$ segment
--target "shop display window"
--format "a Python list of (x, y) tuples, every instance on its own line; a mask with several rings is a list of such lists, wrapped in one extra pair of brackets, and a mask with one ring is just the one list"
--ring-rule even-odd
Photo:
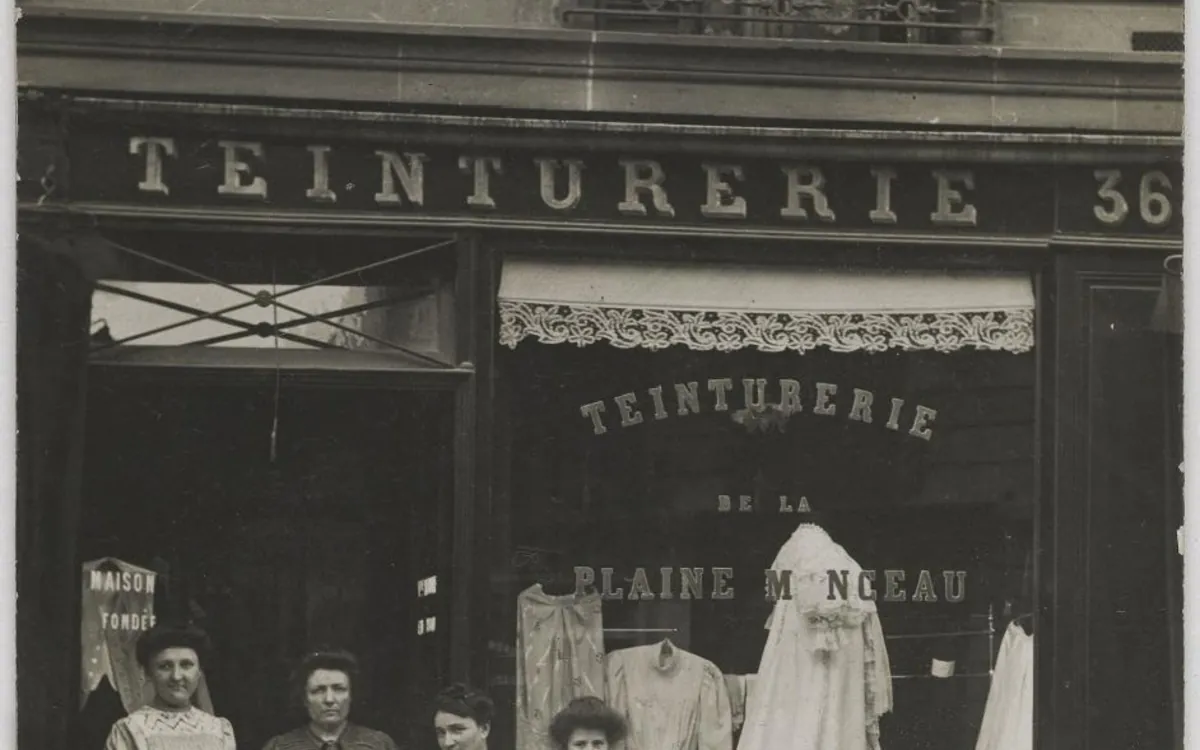
[[(500, 620), (489, 658), (493, 690), (503, 703), (499, 747), (546, 749), (549, 718), (571, 698), (590, 693), (606, 699), (631, 725), (631, 750), (686, 747), (782, 750), (797, 748), (920, 750), (1032, 747), (1034, 678), (1036, 358), (1031, 344), (1002, 350), (970, 345), (916, 346), (892, 345), (773, 351), (732, 339), (722, 352), (684, 345), (646, 347), (607, 339), (555, 346), (575, 329), (533, 330), (532, 320), (580, 318), (576, 308), (539, 304), (507, 318), (510, 343), (499, 360), (510, 432), (504, 456), (509, 489), (492, 578), (493, 610)], [(643, 333), (656, 311), (613, 312), (594, 305), (589, 320), (638, 319)], [(670, 311), (666, 317), (700, 326), (724, 313)]]

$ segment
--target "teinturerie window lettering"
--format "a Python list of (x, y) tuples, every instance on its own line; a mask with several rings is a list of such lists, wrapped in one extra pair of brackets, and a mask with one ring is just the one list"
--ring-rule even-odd
[[(839, 384), (782, 378), (771, 384), (766, 378), (742, 378), (740, 390), (735, 389), (733, 378), (709, 378), (702, 389), (699, 381), (674, 383), (669, 391), (661, 384), (646, 389), (644, 397), (634, 392), (623, 393), (612, 398), (617, 414), (612, 416), (605, 401), (594, 401), (580, 406), (580, 414), (590, 420), (593, 434), (602, 435), (609, 431), (609, 423), (625, 428), (645, 423), (649, 414), (654, 421), (703, 413), (705, 407), (714, 412), (730, 412), (732, 395), (736, 390), (741, 396), (732, 415), (741, 424), (748, 418), (770, 410), (788, 417), (810, 410), (812, 414), (830, 417), (845, 415), (846, 419), (864, 424), (876, 424), (893, 431), (903, 431), (913, 437), (930, 440), (933, 434), (932, 426), (938, 411), (920, 404), (909, 405), (904, 398), (892, 397), (877, 401), (874, 391), (857, 388), (839, 390)], [(768, 389), (779, 397), (777, 401), (769, 401)]]

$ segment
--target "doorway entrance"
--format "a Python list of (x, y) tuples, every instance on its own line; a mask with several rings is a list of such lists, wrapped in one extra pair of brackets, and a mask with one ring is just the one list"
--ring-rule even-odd
[[(289, 670), (304, 653), (321, 648), (347, 648), (359, 657), (363, 674), (354, 689), (353, 721), (387, 732), (401, 744), (424, 745), (429, 729), (420, 702), (445, 681), (448, 665), (449, 572), (453, 487), (453, 391), (365, 387), (345, 373), (307, 380), (241, 370), (200, 376), (183, 368), (129, 379), (129, 368), (94, 367), (90, 385), (80, 562), (111, 556), (161, 573), (155, 605), (159, 618), (188, 619), (207, 629), (215, 648), (204, 669), (215, 712), (232, 720), (240, 746), (261, 747), (270, 736), (301, 724), (305, 717), (288, 690)], [(114, 716), (104, 714), (99, 690), (84, 711), (88, 747), (99, 747)]]

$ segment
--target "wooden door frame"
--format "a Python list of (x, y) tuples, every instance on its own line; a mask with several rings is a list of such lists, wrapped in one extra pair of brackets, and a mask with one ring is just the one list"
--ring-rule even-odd
[(1087, 384), (1092, 372), (1089, 361), (1091, 322), (1087, 313), (1088, 295), (1096, 286), (1117, 285), (1149, 291), (1160, 285), (1165, 253), (1133, 253), (1110, 247), (1062, 247), (1056, 255), (1054, 269), (1044, 291), (1050, 305), (1043, 316), (1048, 326), (1043, 372), (1046, 396), (1042, 405), (1043, 424), (1042, 487), (1048, 506), (1038, 527), (1048, 541), (1038, 555), (1051, 572), (1047, 582), (1055, 591), (1048, 606), (1042, 607), (1036, 656), (1040, 672), (1037, 678), (1038, 706), (1035, 710), (1037, 747), (1067, 750), (1085, 750), (1089, 747), (1088, 720), (1093, 686), (1086, 633), (1089, 597), (1089, 534), (1082, 522), (1093, 499), (1088, 491), (1092, 430)]

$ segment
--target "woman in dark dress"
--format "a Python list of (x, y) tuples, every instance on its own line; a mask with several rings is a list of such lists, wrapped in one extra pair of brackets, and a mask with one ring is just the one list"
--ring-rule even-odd
[(349, 722), (354, 686), (358, 677), (358, 662), (352, 654), (342, 651), (324, 651), (311, 654), (304, 658), (292, 676), (293, 695), (309, 717), (306, 724), (269, 740), (263, 750), (398, 750), (395, 742), (386, 733)]

